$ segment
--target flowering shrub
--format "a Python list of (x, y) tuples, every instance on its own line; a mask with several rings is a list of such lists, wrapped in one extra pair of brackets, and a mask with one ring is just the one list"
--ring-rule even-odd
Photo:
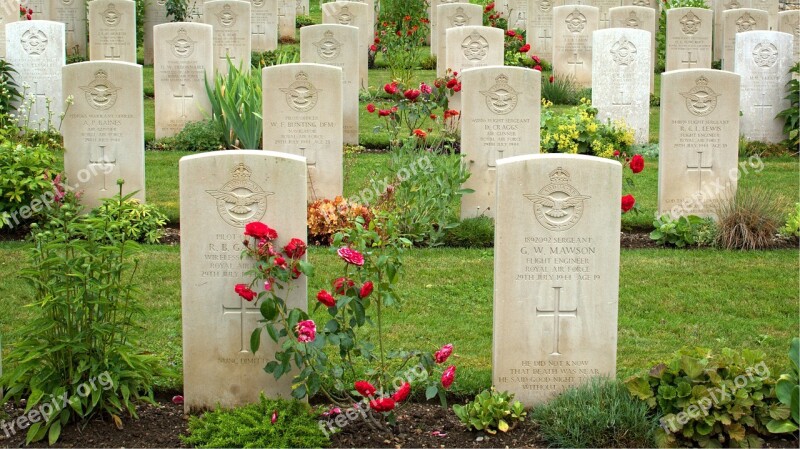
[(33, 20), (33, 16), (34, 12), (32, 9), (20, 4), (19, 9), (19, 18), (22, 20)]
[(334, 200), (321, 199), (309, 204), (307, 218), (309, 239), (322, 244), (329, 244), (335, 234), (340, 231), (354, 227), (357, 219), (361, 218), (366, 226), (373, 218), (373, 213), (368, 207), (345, 199), (338, 195)]
[(483, 15), (483, 25), (493, 27), (500, 28), (505, 30), (507, 27), (507, 20), (502, 12), (497, 11), (495, 8), (495, 2), (491, 1), (484, 6)]
[(504, 44), (504, 65), (511, 66), (524, 66), (531, 67), (536, 66), (541, 72), (542, 68), (539, 64), (539, 61), (528, 57), (528, 53), (531, 46), (525, 42), (525, 32), (522, 30), (512, 30), (505, 31)]
[(580, 104), (566, 111), (559, 113), (553, 112), (550, 101), (544, 100), (541, 116), (541, 149), (543, 153), (557, 153), (586, 154), (609, 158), (613, 156), (615, 151), (626, 152), (633, 143), (633, 130), (629, 128), (623, 123), (603, 123), (596, 119), (597, 110), (591, 106), (591, 101), (582, 98)]
[(429, 33), (428, 19), (424, 17), (418, 17), (410, 15), (405, 15), (397, 21), (390, 21), (384, 20), (379, 23), (375, 32), (374, 42), (370, 48), (370, 53), (380, 53), (388, 66), (390, 78), (404, 85), (410, 85), (413, 81), (417, 68), (425, 54), (419, 49), (427, 45), (427, 37)]

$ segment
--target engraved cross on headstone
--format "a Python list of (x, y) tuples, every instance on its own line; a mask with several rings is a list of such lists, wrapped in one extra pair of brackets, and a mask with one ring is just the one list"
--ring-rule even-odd
[(93, 151), (93, 154), (89, 161), (91, 165), (99, 166), (103, 174), (103, 187), (100, 191), (104, 191), (108, 190), (107, 179), (107, 175), (111, 173), (116, 163), (116, 158), (112, 156), (108, 156), (106, 153), (106, 149), (107, 145), (98, 145), (98, 148)]
[(104, 55), (104, 58), (108, 60), (120, 60), (121, 58), (119, 51), (114, 51), (116, 47), (110, 45)]
[(542, 30), (542, 31), (539, 36), (539, 39), (544, 41), (544, 47), (542, 48), (547, 48), (549, 45), (550, 39), (552, 39), (552, 37), (549, 32), (550, 30), (546, 28), (546, 29)]
[(265, 30), (263, 25), (259, 23), (255, 24), (251, 33), (252, 36), (266, 36), (266, 30)]
[(573, 75), (577, 75), (577, 66), (579, 65), (583, 66), (583, 62), (582, 60), (578, 60), (578, 55), (576, 51), (573, 55), (575, 60), (571, 61), (567, 61), (569, 62), (567, 63), (573, 67)]
[(681, 63), (687, 64), (689, 66), (686, 68), (691, 68), (693, 64), (697, 64), (698, 62), (697, 58), (692, 59), (692, 53), (693, 52), (689, 51), (687, 57), (682, 60), (681, 59)]
[(226, 47), (224, 53), (219, 56), (219, 59), (223, 61), (224, 62), (230, 59), (232, 63), (234, 61), (238, 58), (234, 55), (232, 56), (229, 54), (230, 50), (228, 47)]
[(625, 97), (624, 90), (620, 89), (618, 98), (612, 101), (612, 105), (617, 106), (629, 106), (632, 104), (630, 101), (626, 102)]
[(600, 22), (602, 23), (602, 28), (608, 28), (608, 27), (610, 20), (606, 11), (604, 11), (603, 14), (604, 15), (600, 18)]
[(47, 101), (46, 92), (40, 89), (38, 85), (39, 83), (38, 81), (34, 81), (34, 86), (32, 94), (37, 103), (39, 103), (39, 101), (36, 97), (41, 97), (41, 102), (40, 104), (43, 109), (44, 105)]
[(706, 150), (699, 150), (701, 151), (696, 151), (697, 155), (697, 163), (694, 165), (687, 164), (687, 172), (691, 172), (694, 171), (698, 172), (698, 193), (702, 193), (702, 177), (704, 171), (711, 172), (711, 168), (713, 167), (713, 163), (709, 161), (708, 165), (703, 165), (703, 156)]
[[(307, 162), (307, 166), (311, 167), (315, 167), (316, 166), (316, 162), (315, 151), (312, 149), (308, 149), (304, 147), (300, 147), (299, 149), (301, 153), (301, 156), (305, 157)], [(309, 154), (306, 154), (307, 149), (309, 152)]]
[(502, 148), (497, 148), (495, 149), (489, 153), (489, 157), (487, 161), (487, 163), (488, 167), (492, 168), (496, 168), (496, 161), (503, 158), (503, 152), (506, 151)]
[(765, 104), (767, 103), (766, 98), (765, 99), (767, 92), (765, 91), (761, 91), (762, 96), (761, 94), (762, 101), (761, 99), (761, 104), (754, 104), (753, 106), (754, 108), (763, 110), (768, 109), (770, 109), (774, 106), (770, 104)]
[(74, 18), (71, 18), (69, 23), (67, 23), (65, 28), (66, 36), (67, 43), (71, 43), (75, 42), (75, 35)]
[(186, 92), (186, 87), (184, 82), (181, 82), (181, 88), (179, 94), (173, 93), (173, 97), (181, 101), (182, 107), (182, 113), (181, 118), (187, 118), (186, 109), (186, 99), (193, 99), (194, 95)]
[(245, 327), (245, 319), (247, 314), (258, 314), (260, 317), (260, 312), (259, 308), (251, 307), (246, 307), (244, 298), (239, 297), (240, 302), (239, 307), (227, 307), (223, 305), (223, 316), (227, 314), (238, 314), (240, 322), (240, 329), (241, 345), (240, 352), (247, 353), (249, 352), (249, 335), (246, 334)]
[(559, 351), (560, 331), (560, 321), (561, 317), (577, 317), (577, 307), (570, 310), (562, 310), (560, 306), (561, 287), (552, 287), (555, 291), (554, 306), (552, 310), (540, 310), (537, 306), (536, 311), (536, 317), (552, 317), (554, 329), (553, 334), (553, 348), (550, 355), (562, 355)]

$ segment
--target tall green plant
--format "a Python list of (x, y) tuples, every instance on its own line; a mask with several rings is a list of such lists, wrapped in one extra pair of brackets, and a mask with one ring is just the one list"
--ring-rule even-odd
[(10, 126), (14, 123), (11, 116), (16, 110), (14, 104), (22, 99), (22, 95), (20, 91), (20, 86), (17, 85), (14, 79), (14, 74), (17, 72), (12, 65), (3, 59), (0, 59), (0, 126), (4, 129)]
[(785, 97), (790, 103), (789, 107), (779, 113), (777, 117), (784, 119), (783, 133), (787, 136), (786, 143), (789, 148), (793, 148), (796, 152), (800, 146), (800, 61), (791, 68), (790, 73), (795, 74), (787, 84), (787, 96)]
[(257, 70), (253, 71), (250, 67), (242, 68), (237, 68), (228, 60), (229, 71), (228, 75), (216, 74), (213, 80), (213, 86), (209, 85), (209, 79), (205, 80), (206, 90), (212, 106), (211, 119), (216, 122), (223, 133), (224, 140), (227, 148), (248, 149), (260, 149), (262, 133), (262, 103), (261, 72)]
[(772, 433), (788, 433), (798, 431), (800, 420), (800, 387), (798, 384), (798, 379), (800, 372), (800, 338), (794, 337), (791, 342), (789, 353), (789, 358), (791, 362), (791, 366), (789, 371), (780, 375), (775, 387), (775, 391), (778, 401), (785, 406), (783, 414), (774, 414), (771, 421), (767, 423), (768, 430)]

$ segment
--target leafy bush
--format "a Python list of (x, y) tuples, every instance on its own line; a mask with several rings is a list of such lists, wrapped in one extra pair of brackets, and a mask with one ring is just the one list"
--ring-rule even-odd
[(552, 75), (548, 78), (542, 75), (542, 84), (541, 93), (542, 99), (552, 104), (567, 105), (575, 105), (580, 104), (580, 97), (579, 95), (581, 90), (580, 86), (576, 84), (573, 77), (556, 76)]
[(566, 111), (559, 113), (554, 112), (551, 107), (552, 103), (544, 101), (541, 116), (541, 153), (555, 153), (586, 154), (609, 158), (613, 156), (615, 151), (630, 154), (630, 149), (633, 142), (633, 131), (623, 123), (602, 123), (596, 117), (597, 109), (592, 107), (589, 100), (582, 98), (580, 104)]
[(784, 119), (784, 124), (783, 131), (787, 136), (785, 143), (796, 152), (800, 146), (800, 80), (796, 77), (800, 75), (800, 61), (791, 68), (790, 72), (796, 75), (787, 84), (787, 95), (785, 98), (790, 101), (790, 107), (780, 112), (777, 117)]
[(108, 221), (112, 233), (124, 234), (126, 238), (133, 241), (156, 244), (163, 235), (163, 230), (168, 218), (156, 206), (149, 204), (142, 204), (130, 194), (120, 200), (119, 194), (102, 200), (102, 205), (91, 211), (90, 215), (96, 219)]
[(800, 203), (796, 203), (794, 210), (788, 214), (786, 220), (786, 224), (780, 229), (780, 233), (785, 236), (789, 236), (800, 237)]
[(51, 192), (52, 185), (49, 172), (56, 163), (56, 157), (53, 151), (46, 147), (39, 145), (31, 147), (5, 140), (0, 136), (0, 229), (7, 227), (14, 227), (33, 218), (36, 214), (35, 200), (42, 201), (48, 199), (46, 195)]
[(206, 120), (207, 121), (188, 122), (178, 134), (160, 140), (157, 144), (161, 150), (187, 151), (211, 151), (220, 150), (225, 148), (224, 136), (217, 122)]
[(355, 226), (356, 220), (359, 216), (367, 227), (373, 218), (371, 210), (366, 206), (337, 196), (334, 200), (324, 199), (317, 200), (308, 205), (307, 221), (308, 227), (308, 240), (314, 242), (326, 245), (330, 244), (335, 234), (347, 229), (351, 229)]
[(421, 70), (436, 70), (437, 60), (436, 56), (429, 55), (425, 55), (419, 62)]
[(749, 188), (739, 188), (735, 195), (731, 195), (718, 201), (715, 208), (718, 219), (718, 232), (716, 242), (718, 246), (728, 249), (740, 249), (747, 250), (764, 249), (771, 246), (777, 233), (783, 222), (783, 201), (781, 197), (776, 197), (772, 191), (762, 187), (753, 187)]
[(491, 217), (481, 216), (480, 217), (468, 218), (463, 220), (454, 227), (446, 230), (444, 237), (444, 245), (451, 247), (488, 248), (493, 247), (494, 239), (494, 222)]
[(301, 28), (307, 26), (314, 25), (315, 23), (312, 17), (311, 17), (307, 15), (297, 15), (296, 18), (296, 28)]
[(670, 215), (666, 214), (654, 220), (653, 225), (655, 229), (650, 234), (650, 238), (656, 241), (659, 245), (680, 247), (691, 246), (708, 246), (714, 243), (716, 236), (716, 225), (713, 219), (709, 218), (702, 218), (694, 215), (682, 216), (677, 219), (673, 219)]
[(5, 128), (11, 125), (12, 121), (10, 115), (15, 113), (16, 109), (13, 104), (19, 101), (22, 97), (19, 86), (15, 82), (13, 74), (18, 73), (11, 64), (0, 58), (0, 127)]
[(120, 426), (123, 412), (136, 417), (135, 403), (140, 400), (153, 403), (152, 387), (155, 377), (169, 375), (154, 357), (141, 353), (133, 334), (137, 315), (143, 312), (137, 301), (135, 280), (137, 244), (126, 237), (119, 217), (103, 217), (83, 214), (74, 194), (58, 189), (56, 207), (48, 209), (47, 222), (32, 225), (33, 246), (30, 250), (30, 267), (22, 271), (34, 290), (32, 306), (37, 316), (24, 325), (7, 359), (12, 369), (5, 373), (0, 384), (14, 400), (26, 399), (26, 412), (36, 409), (43, 418), (28, 429), (26, 442), (37, 441), (47, 437), (51, 445), (57, 440), (64, 425), (71, 421), (87, 420), (99, 413), (106, 413)]
[(494, 435), (497, 431), (506, 432), (513, 429), (519, 422), (523, 422), (527, 413), (522, 403), (518, 401), (512, 402), (514, 395), (507, 392), (498, 392), (494, 389), (490, 390), (485, 390), (476, 396), (474, 400), (464, 405), (453, 405), (453, 411), (462, 423), (470, 430), (481, 430)]
[(766, 422), (777, 416), (789, 416), (787, 407), (769, 400), (774, 382), (764, 361), (765, 354), (745, 349), (740, 353), (724, 348), (720, 354), (712, 354), (710, 350), (703, 348), (688, 349), (684, 348), (676, 353), (671, 360), (657, 365), (647, 373), (631, 377), (625, 381), (631, 394), (643, 401), (660, 417), (661, 426), (656, 433), (656, 441), (659, 447), (758, 447), (764, 442), (759, 435), (767, 433)]
[[(398, 7), (394, 14), (388, 14), (381, 10), (382, 19), (376, 25), (376, 32), (375, 45), (370, 49), (372, 53), (377, 52), (381, 53), (388, 67), (390, 79), (405, 85), (409, 85), (413, 83), (416, 71), (422, 58), (427, 56), (425, 51), (420, 51), (426, 44), (429, 28), (422, 20), (426, 16), (422, 2), (394, 2)], [(404, 10), (408, 12), (395, 19), (394, 15)], [(402, 3), (403, 9), (398, 6)]]
[(255, 149), (261, 149), (262, 125), (261, 70), (250, 71), (250, 66), (240, 70), (229, 61), (229, 71), (228, 75), (218, 74), (214, 75), (213, 86), (209, 85), (209, 80), (205, 79), (206, 89), (212, 108), (211, 120), (215, 122), (222, 133), (226, 148)]
[(742, 136), (739, 142), (739, 153), (740, 157), (749, 157), (753, 156), (764, 157), (768, 157), (789, 155), (797, 151), (797, 147), (793, 149), (787, 146), (787, 141), (776, 143), (757, 141), (750, 141)]
[(254, 68), (261, 69), (265, 67), (283, 64), (294, 63), (299, 62), (300, 53), (296, 46), (283, 46), (276, 50), (260, 52), (251, 52), (251, 66)]
[(531, 417), (540, 427), (540, 433), (550, 447), (653, 447), (655, 431), (657, 427), (655, 419), (649, 417), (647, 406), (634, 398), (627, 392), (624, 385), (614, 379), (593, 378), (584, 385), (565, 391), (550, 401), (532, 409)]
[(312, 409), (305, 403), (297, 401), (269, 400), (262, 395), (259, 403), (228, 410), (220, 409), (206, 413), (200, 417), (189, 417), (189, 436), (181, 436), (181, 440), (190, 447), (205, 447), (282, 448), (327, 447), (331, 443), (318, 425)]
[(768, 429), (771, 433), (785, 433), (796, 432), (799, 426), (800, 404), (800, 389), (798, 376), (800, 371), (800, 338), (794, 337), (791, 342), (789, 353), (789, 358), (791, 362), (791, 369), (786, 373), (781, 374), (775, 385), (775, 393), (779, 402), (788, 408), (786, 416), (774, 414), (770, 416), (774, 418), (766, 424)]

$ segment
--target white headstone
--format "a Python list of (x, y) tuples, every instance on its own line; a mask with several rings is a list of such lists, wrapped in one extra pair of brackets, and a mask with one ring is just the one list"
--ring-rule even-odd
[(769, 19), (769, 29), (772, 30), (777, 28), (777, 22), (779, 10), (779, 0), (751, 0), (751, 7), (753, 8), (762, 10), (768, 13)]
[(323, 24), (333, 24), (354, 26), (359, 29), (359, 46), (357, 51), (359, 74), (359, 84), (360, 88), (367, 88), (368, 84), (368, 48), (374, 41), (373, 25), (370, 21), (373, 14), (369, 9), (366, 3), (354, 2), (329, 2), (321, 5), (322, 13), (322, 20)]
[(251, 39), (252, 51), (260, 52), (277, 50), (278, 46), (278, 6), (279, 0), (251, 0)]
[(89, 29), (89, 55), (91, 60), (106, 60), (122, 62), (136, 63), (136, 21), (135, 2), (131, 0), (92, 0), (88, 5)]
[(793, 35), (793, 58), (795, 62), (800, 61), (800, 10), (791, 10), (787, 11), (783, 11), (779, 13), (778, 27), (777, 30), (781, 32), (788, 33)]
[(743, 32), (768, 29), (768, 15), (765, 11), (749, 8), (741, 8), (734, 10), (730, 10), (723, 12), (723, 28), (724, 36), (722, 66), (723, 70), (730, 71), (734, 71), (735, 51), (735, 38), (736, 34)]
[(263, 68), (262, 74), (263, 110), (263, 148), (267, 150), (289, 153), (305, 157), (309, 174), (308, 197), (310, 201), (325, 198), (332, 199), (343, 194), (343, 165), (342, 68), (320, 64), (285, 64)]
[(514, 157), (500, 160), (497, 164), (497, 204), (495, 230), (493, 370), (492, 383), (500, 391), (509, 391), (527, 407), (543, 403), (564, 391), (597, 376), (616, 376), (617, 325), (619, 292), (621, 165), (616, 161), (584, 155), (547, 154)]
[(527, 43), (531, 45), (530, 55), (536, 55), (552, 63), (553, 57), (553, 0), (530, 0), (526, 37)]
[(143, 47), (143, 57), (144, 65), (152, 65), (154, 56), (154, 41), (153, 28), (157, 25), (170, 22), (170, 19), (167, 15), (166, 4), (167, 0), (152, 0), (145, 3), (145, 7)]
[(622, 0), (620, 6), (628, 6), (647, 7), (652, 9), (654, 13), (654, 28), (658, 29), (661, 7), (660, 8), (661, 3), (660, 0)]
[(461, 27), (452, 27), (447, 29), (445, 40), (448, 44), (444, 55), (440, 53), (439, 57), (445, 56), (445, 70), (450, 69), (459, 73), (463, 70), (470, 68), (493, 66), (502, 66), (504, 62), (504, 31), (498, 28), (479, 26), (465, 26)]
[(740, 76), (730, 72), (706, 69), (687, 69), (662, 73), (661, 86), (661, 103), (659, 137), (658, 206), (659, 214), (670, 214), (673, 218), (690, 215), (713, 216), (715, 200), (736, 192), (736, 178), (731, 178), (731, 172), (736, 173), (738, 158)]
[(213, 26), (214, 40), (214, 65), (216, 72), (225, 75), (229, 72), (228, 59), (234, 67), (250, 70), (251, 63), (250, 2), (235, 0), (212, 0), (204, 3), (204, 22)]
[(33, 20), (50, 20), (50, 5), (48, 0), (21, 0), (19, 3), (29, 9), (33, 10), (32, 16)]
[(301, 15), (309, 15), (310, 4), (309, 0), (296, 0), (296, 13), (298, 16)]
[(475, 5), (460, 3), (447, 4), (439, 5), (436, 10), (437, 16), (437, 34), (436, 43), (437, 49), (435, 53), (437, 57), (437, 77), (444, 77), (447, 67), (446, 60), (447, 46), (446, 33), (448, 29), (467, 26), (482, 26), (482, 9), (479, 5)]
[(591, 37), (593, 32), (598, 29), (598, 19), (599, 9), (591, 6), (563, 6), (554, 8), (554, 40), (553, 71), (554, 75), (572, 77), (577, 84), (586, 87), (591, 86), (592, 62), (592, 46)]
[(311, 63), (331, 65), (342, 69), (343, 97), (344, 143), (357, 145), (359, 141), (359, 78), (357, 56), (359, 45), (359, 38), (358, 29), (351, 26), (327, 24), (307, 26), (300, 29), (301, 40), (300, 57), (302, 63)]
[(742, 112), (739, 132), (748, 140), (776, 143), (783, 141), (787, 137), (783, 131), (784, 119), (776, 115), (790, 106), (790, 101), (786, 97), (786, 86), (791, 78), (790, 70), (793, 64), (792, 51), (793, 35), (776, 31), (751, 31), (736, 34), (736, 57), (734, 71), (741, 76), (741, 86), (740, 107)]
[(154, 63), (155, 117), (155, 134), (157, 139), (174, 135), (180, 132), (188, 122), (205, 120), (212, 110), (204, 81), (208, 79), (210, 85), (213, 75), (213, 30), (211, 25), (197, 23), (177, 22), (158, 25), (154, 26), (154, 35), (156, 51)]
[[(609, 9), (613, 7), (620, 7), (620, 0), (594, 0), (589, 2), (584, 2), (588, 5), (597, 7), (599, 10), (598, 21), (599, 19), (599, 29), (603, 29), (607, 28), (612, 27), (611, 19)], [(580, 4), (584, 4), (582, 1)]]
[(529, 11), (528, 13), (529, 1), (527, 0), (508, 0), (508, 12), (506, 16), (507, 20), (507, 29), (512, 30), (516, 30), (527, 31), (527, 26)]
[(667, 10), (666, 53), (665, 71), (684, 69), (699, 68), (710, 69), (712, 64), (712, 30), (713, 12), (707, 9), (695, 8), (676, 8)]
[[(654, 15), (654, 10), (648, 7), (634, 6), (622, 6), (620, 7), (614, 7), (609, 9), (609, 15), (611, 19), (611, 26), (615, 28), (627, 28), (643, 30), (650, 33), (651, 44), (650, 61), (650, 72), (653, 73), (655, 67), (656, 43), (656, 29)], [(654, 93), (654, 82), (655, 76), (650, 75), (650, 93)]]
[(279, 40), (283, 41), (284, 40), (294, 42), (296, 34), (296, 0), (278, 0), (278, 32)]
[(62, 128), (64, 143), (64, 170), (70, 184), (80, 183), (78, 190), (83, 192), (80, 202), (88, 208), (100, 206), (102, 198), (109, 198), (119, 193), (116, 180), (124, 178), (123, 196), (136, 191), (135, 198), (145, 202), (144, 125), (144, 112), (142, 92), (142, 67), (131, 63), (111, 61), (91, 61), (65, 66), (63, 70), (63, 89), (65, 97), (72, 94), (74, 102), (67, 111)]
[(21, 92), (24, 88), (28, 104), (33, 97), (34, 102), (31, 108), (29, 127), (46, 130), (48, 118), (47, 105), (48, 99), (53, 128), (58, 126), (58, 118), (64, 109), (64, 98), (61, 91), (62, 75), (62, 68), (65, 64), (64, 23), (39, 20), (6, 23), (6, 59), (17, 72), (13, 77)]
[(432, 56), (436, 56), (438, 49), (438, 38), (439, 34), (438, 27), (438, 6), (445, 4), (460, 3), (465, 4), (469, 4), (469, 0), (430, 0), (428, 3), (428, 15), (430, 23), (430, 33), (429, 37), (430, 41), (430, 50)]
[(649, 140), (649, 103), (650, 97), (649, 88), (652, 71), (650, 66), (651, 38), (647, 31), (627, 28), (611, 28), (595, 31), (593, 35), (593, 43), (592, 106), (598, 109), (597, 118), (602, 122), (623, 121), (626, 125), (634, 130), (634, 142), (640, 144), (647, 144)]
[[(292, 238), (306, 239), (306, 172), (304, 159), (296, 156), (272, 152), (248, 150), (233, 150), (187, 156), (180, 160), (180, 198), (181, 220), (181, 282), (183, 337), (184, 407), (186, 413), (219, 407), (229, 408), (257, 402), (261, 393), (268, 397), (291, 398), (291, 373), (278, 380), (263, 370), (278, 347), (264, 331), (258, 353), (250, 353), (250, 337), (260, 318), (259, 305), (244, 300), (233, 291), (236, 284), (252, 282), (252, 278), (243, 274), (256, 266), (252, 260), (241, 258), (244, 227), (250, 222), (261, 221), (277, 231), (276, 247), (282, 247)], [(307, 309), (307, 278), (302, 276), (293, 282), (293, 288), (282, 296), (288, 307)], [(248, 197), (249, 206), (236, 205), (242, 197)]]
[(541, 72), (527, 68), (515, 67), (491, 66), (464, 70), (460, 75), (462, 85), (461, 128), (461, 152), (468, 164), (471, 175), (463, 187), (473, 189), (474, 193), (461, 196), (461, 219), (483, 215), (495, 217), (496, 162), (501, 158), (540, 153)]
[(72, 0), (49, 0), (49, 6), (50, 16), (53, 21), (61, 22), (65, 24), (66, 52), (68, 56), (87, 56), (87, 9), (85, 3)]
[(713, 29), (714, 41), (713, 56), (714, 60), (722, 60), (724, 47), (723, 43), (725, 38), (723, 28), (723, 12), (731, 9), (750, 8), (751, 6), (751, 0), (713, 0), (714, 22), (714, 31)]
[(6, 36), (5, 25), (19, 20), (19, 2), (16, 0), (2, 0), (0, 3), (0, 58), (6, 58)]

